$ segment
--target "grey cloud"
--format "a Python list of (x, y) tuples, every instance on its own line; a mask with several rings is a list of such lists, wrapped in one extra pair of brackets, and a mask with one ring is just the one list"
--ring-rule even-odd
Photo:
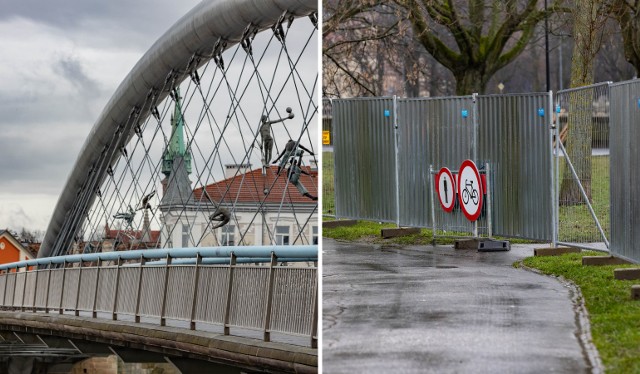
[(99, 95), (100, 91), (98, 83), (86, 75), (80, 61), (76, 58), (69, 56), (59, 59), (53, 66), (55, 72), (59, 74), (78, 88), (85, 97), (95, 97)]

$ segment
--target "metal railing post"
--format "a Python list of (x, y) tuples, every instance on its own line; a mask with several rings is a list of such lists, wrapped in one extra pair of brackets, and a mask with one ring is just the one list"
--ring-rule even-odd
[(24, 311), (25, 304), (24, 303), (26, 294), (27, 282), (28, 278), (28, 274), (25, 267), (25, 274), (24, 278), (22, 298), (20, 308), (21, 311)]
[[(311, 348), (317, 348), (317, 344), (318, 318), (318, 281), (316, 275), (315, 280), (313, 302), (313, 315), (312, 320), (311, 343)], [(317, 275), (317, 269), (316, 272)]]
[(46, 292), (45, 297), (45, 313), (48, 313), (49, 311), (49, 294), (51, 279), (51, 267), (52, 263), (50, 261), (47, 269), (47, 273), (48, 275)]
[(160, 323), (161, 327), (166, 325), (166, 320), (165, 316), (167, 299), (168, 288), (169, 272), (169, 267), (171, 263), (171, 259), (170, 255), (167, 255), (166, 262), (165, 270), (164, 285), (162, 305), (160, 319)]
[(98, 292), (100, 280), (100, 272), (102, 265), (102, 260), (98, 258), (97, 265), (96, 283), (95, 287), (93, 304), (92, 313), (92, 318), (96, 318), (97, 316), (97, 312), (96, 307), (97, 309)]
[(136, 300), (135, 318), (135, 322), (138, 323), (140, 322), (140, 313), (139, 313), (141, 297), (142, 282), (143, 278), (143, 272), (144, 266), (146, 262), (144, 255), (141, 255), (140, 262), (140, 267), (138, 279), (138, 286)]
[(38, 283), (40, 271), (36, 266), (35, 275), (36, 273), (36, 278), (33, 296), (32, 303), (32, 312), (34, 312), (35, 313), (37, 309), (36, 306), (36, 299), (38, 287)]
[(229, 327), (230, 317), (231, 299), (232, 295), (233, 275), (234, 267), (236, 263), (236, 256), (232, 251), (231, 254), (228, 275), (228, 285), (226, 299), (225, 303), (224, 322), (223, 320), (224, 326), (224, 335), (230, 335), (230, 325)]
[(5, 281), (4, 287), (4, 291), (2, 304), (5, 308), (6, 306), (7, 287), (8, 281), (9, 271), (7, 270), (4, 275)]
[(79, 304), (80, 292), (81, 288), (83, 263), (81, 260), (79, 263), (79, 270), (78, 283), (76, 295), (75, 308), (75, 316), (79, 316), (79, 307), (78, 309)]
[(194, 278), (193, 287), (193, 296), (191, 309), (190, 320), (190, 330), (195, 330), (196, 326), (195, 318), (197, 305), (198, 289), (199, 278), (200, 266), (202, 262), (202, 256), (198, 253), (197, 253)]
[(116, 263), (116, 268), (115, 287), (112, 306), (112, 320), (117, 320), (117, 304), (119, 289), (120, 273), (120, 269), (122, 265), (122, 259), (123, 258), (119, 257)]
[(271, 259), (270, 263), (268, 283), (267, 298), (265, 304), (265, 317), (263, 335), (263, 339), (266, 343), (270, 341), (271, 312), (273, 291), (274, 275), (275, 267), (277, 264), (277, 258), (274, 252), (271, 252)]
[(66, 260), (64, 260), (63, 265), (62, 284), (61, 283), (60, 298), (59, 308), (58, 310), (59, 314), (63, 314), (63, 308), (64, 294), (65, 284), (66, 272), (67, 264)]

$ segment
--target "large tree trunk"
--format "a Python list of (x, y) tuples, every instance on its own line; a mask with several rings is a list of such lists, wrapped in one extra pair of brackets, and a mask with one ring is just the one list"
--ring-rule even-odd
[(467, 69), (460, 71), (455, 71), (454, 76), (456, 79), (456, 95), (468, 95), (472, 93), (477, 93), (481, 94), (485, 93), (486, 82), (489, 78), (484, 76), (480, 69)]
[[(593, 84), (594, 60), (600, 46), (601, 32), (604, 22), (599, 14), (603, 0), (576, 0), (574, 12), (574, 28), (573, 33), (575, 41), (572, 58), (571, 77), (570, 87), (574, 88)], [(591, 200), (591, 157), (593, 101), (592, 91), (577, 92), (570, 95), (568, 112), (567, 153), (584, 188), (589, 200)], [(583, 203), (582, 196), (569, 168), (565, 166), (562, 185), (560, 191), (560, 203), (566, 205)]]

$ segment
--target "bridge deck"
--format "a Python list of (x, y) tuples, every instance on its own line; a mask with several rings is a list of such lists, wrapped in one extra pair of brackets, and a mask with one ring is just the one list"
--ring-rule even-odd
[(273, 342), (266, 342), (256, 339), (203, 331), (194, 331), (177, 327), (161, 326), (143, 323), (136, 323), (119, 320), (115, 321), (55, 314), (0, 311), (0, 329), (5, 330), (57, 336), (67, 338), (79, 339), (162, 353), (168, 355), (210, 361), (259, 371), (313, 373), (317, 372), (317, 350), (292, 344)]

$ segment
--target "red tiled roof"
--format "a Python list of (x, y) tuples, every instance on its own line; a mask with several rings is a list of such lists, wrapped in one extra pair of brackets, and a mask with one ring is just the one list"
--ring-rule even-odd
[[(128, 246), (132, 239), (141, 240), (143, 235), (143, 231), (133, 230), (112, 230), (107, 228), (105, 231), (105, 239), (117, 239), (123, 244)], [(154, 244), (159, 242), (160, 234), (160, 230), (150, 230), (150, 239), (148, 243), (154, 243)]]
[[(242, 203), (261, 203), (265, 198), (263, 191), (267, 187), (271, 192), (266, 196), (266, 203), (281, 203), (284, 195), (284, 204), (314, 204), (318, 202), (301, 195), (297, 188), (291, 182), (287, 183), (287, 175), (288, 169), (282, 169), (280, 175), (276, 175), (278, 166), (271, 166), (264, 177), (261, 168), (215, 183), (206, 186), (207, 193), (213, 201), (231, 204), (235, 202)], [(318, 172), (307, 166), (302, 169), (312, 175), (301, 174), (299, 179), (311, 195), (318, 196)], [(196, 202), (207, 201), (202, 195), (203, 187), (194, 190), (194, 198)]]

